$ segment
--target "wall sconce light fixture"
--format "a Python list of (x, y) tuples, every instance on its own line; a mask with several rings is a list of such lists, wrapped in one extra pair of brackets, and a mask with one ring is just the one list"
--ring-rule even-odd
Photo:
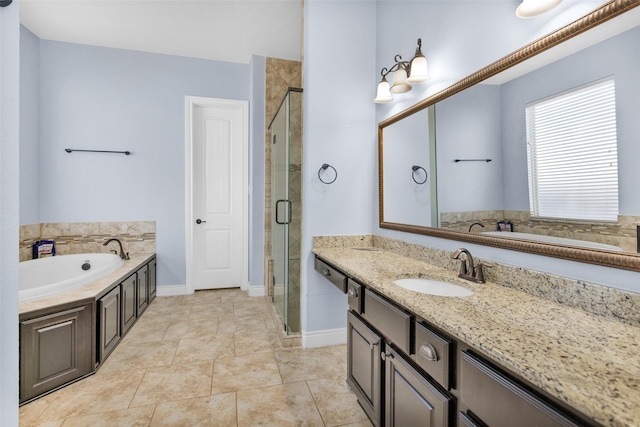
[[(411, 84), (421, 83), (425, 81), (429, 78), (428, 74), (427, 61), (421, 51), (421, 39), (418, 39), (415, 55), (411, 61), (402, 61), (402, 57), (398, 54), (394, 58), (395, 63), (391, 68), (387, 69), (386, 67), (381, 70), (382, 79), (378, 85), (376, 98), (374, 100), (375, 103), (387, 103), (393, 100), (392, 93), (403, 93), (408, 92), (412, 88)], [(392, 85), (387, 81), (386, 76), (393, 72), (393, 76)]]
[(523, 0), (521, 4), (517, 7), (516, 13), (517, 17), (522, 18), (529, 18), (537, 16), (546, 12), (554, 8), (560, 4), (563, 0)]

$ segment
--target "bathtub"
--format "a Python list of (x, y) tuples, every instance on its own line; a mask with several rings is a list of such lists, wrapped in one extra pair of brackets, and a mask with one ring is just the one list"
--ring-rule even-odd
[(64, 255), (20, 262), (19, 269), (19, 302), (35, 300), (55, 295), (62, 292), (78, 288), (100, 279), (119, 268), (123, 263), (122, 259), (117, 255), (109, 253), (89, 253), (85, 254)]
[(482, 232), (481, 234), (506, 238), (523, 239), (546, 243), (574, 246), (591, 249), (599, 249), (613, 251), (622, 251), (621, 247), (606, 244), (586, 241), (567, 238), (526, 233), (491, 231), (489, 232)]

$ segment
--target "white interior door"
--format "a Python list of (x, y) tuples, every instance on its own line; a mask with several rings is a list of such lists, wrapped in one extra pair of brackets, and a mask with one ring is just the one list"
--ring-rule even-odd
[(191, 104), (192, 166), (192, 210), (190, 215), (192, 248), (191, 252), (193, 273), (191, 277), (193, 290), (238, 287), (246, 288), (247, 244), (247, 221), (246, 202), (248, 198), (247, 185), (247, 103), (243, 101), (212, 100)]

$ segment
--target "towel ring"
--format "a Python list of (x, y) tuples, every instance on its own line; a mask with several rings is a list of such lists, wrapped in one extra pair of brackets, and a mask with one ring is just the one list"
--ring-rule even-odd
[[(424, 168), (420, 166), (415, 165), (413, 166), (412, 167), (412, 177), (413, 181), (420, 185), (421, 185), (427, 182), (428, 176), (427, 172)], [(423, 170), (425, 177), (423, 178), (425, 179), (420, 181), (416, 180), (416, 174), (419, 170)]]
[[(324, 163), (320, 168), (318, 171), (318, 176), (319, 180), (325, 184), (331, 184), (336, 181), (337, 177), (337, 170), (332, 166), (326, 163)], [(322, 172), (328, 170), (326, 169), (331, 168), (334, 172), (335, 175), (331, 181), (326, 181), (322, 178), (321, 174)]]

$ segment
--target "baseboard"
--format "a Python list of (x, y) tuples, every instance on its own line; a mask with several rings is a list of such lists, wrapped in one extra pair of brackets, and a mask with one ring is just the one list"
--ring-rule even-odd
[(156, 287), (157, 296), (171, 296), (186, 295), (186, 284), (181, 285), (158, 286)]
[(339, 328), (337, 329), (324, 330), (309, 332), (302, 331), (302, 344), (303, 348), (309, 348), (322, 347), (336, 345), (346, 344), (347, 340), (347, 328)]
[(261, 285), (253, 286), (250, 285), (247, 290), (249, 298), (250, 297), (264, 297), (265, 295), (265, 290), (264, 286)]

